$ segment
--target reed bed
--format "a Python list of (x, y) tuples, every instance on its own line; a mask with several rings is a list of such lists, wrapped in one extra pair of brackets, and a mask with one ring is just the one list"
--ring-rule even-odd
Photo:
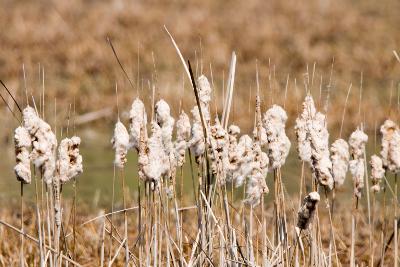
[[(179, 110), (179, 116), (174, 118), (168, 103), (156, 94), (156, 84), (150, 84), (151, 106), (146, 106), (138, 94), (129, 111), (120, 110), (116, 88), (117, 115), (111, 143), (115, 151), (114, 176), (109, 182), (113, 194), (109, 209), (101, 211), (97, 215), (87, 207), (76, 206), (76, 193), (73, 200), (63, 198), (63, 187), (71, 183), (76, 187), (76, 180), (84, 170), (84, 161), (79, 150), (82, 139), (67, 130), (66, 136), (58, 143), (55, 126), (51, 127), (37, 108), (34, 97), (30, 100), (26, 91), (26, 107), (13, 114), (20, 123), (14, 135), (16, 163), (14, 170), (17, 180), (21, 185), (21, 208), (14, 211), (5, 209), (0, 218), (0, 263), (6, 266), (257, 266), (398, 266), (397, 174), (400, 169), (400, 130), (396, 123), (388, 118), (381, 127), (382, 147), (380, 155), (369, 156), (365, 150), (368, 139), (361, 120), (349, 137), (340, 136), (331, 143), (326, 112), (317, 104), (306, 82), (305, 97), (294, 128), (286, 128), (288, 116), (283, 105), (261, 103), (258, 74), (256, 70), (257, 91), (254, 98), (255, 112), (247, 119), (253, 122), (253, 132), (241, 133), (240, 127), (232, 122), (231, 109), (234, 98), (236, 55), (232, 54), (222, 114), (218, 114), (212, 106), (221, 99), (213, 99), (215, 87), (205, 74), (197, 71), (195, 76), (189, 61), (186, 62), (173, 38), (165, 28), (181, 60), (196, 103), (191, 110)], [(289, 151), (296, 147), (302, 167), (297, 177), (286, 177), (284, 170)], [(346, 190), (342, 186), (350, 174), (354, 185), (353, 191), (346, 192), (347, 200), (335, 198), (337, 192)], [(35, 199), (33, 203), (23, 198), (24, 186), (35, 186)], [(298, 183), (299, 196), (289, 195), (286, 188), (287, 183)], [(138, 188), (128, 188), (125, 179), (135, 179), (140, 182)], [(134, 86), (119, 60), (112, 43), (108, 40), (116, 58), (132, 87)], [(128, 173), (124, 170), (128, 164), (137, 164), (138, 173)], [(127, 153), (137, 154), (137, 162), (128, 162)], [(183, 188), (184, 179), (191, 179), (192, 189)], [(116, 186), (122, 186), (121, 200), (114, 194)], [(389, 174), (395, 178), (394, 189), (388, 183)], [(288, 131), (296, 133), (296, 140), (289, 140)], [(186, 174), (183, 167), (188, 165), (192, 172)], [(127, 120), (119, 114), (124, 112), (129, 115)], [(271, 195), (270, 201), (265, 199), (266, 194)], [(347, 98), (343, 103), (346, 111)], [(382, 196), (383, 202), (375, 201)]]

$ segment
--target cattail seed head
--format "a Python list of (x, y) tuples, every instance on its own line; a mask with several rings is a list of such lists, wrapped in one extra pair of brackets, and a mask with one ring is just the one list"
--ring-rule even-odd
[(66, 183), (83, 172), (82, 157), (79, 152), (79, 148), (81, 140), (76, 135), (71, 138), (64, 138), (60, 143), (58, 147), (57, 171), (59, 182), (64, 184)]
[(114, 131), (114, 135), (111, 141), (112, 145), (115, 150), (115, 158), (114, 162), (115, 166), (119, 168), (123, 168), (127, 161), (127, 157), (126, 159), (128, 149), (129, 147), (129, 134), (126, 128), (122, 122), (118, 121), (115, 125)]
[(371, 178), (372, 182), (371, 191), (375, 193), (379, 192), (380, 190), (380, 182), (384, 176), (385, 172), (383, 165), (382, 159), (378, 156), (376, 155), (372, 155), (371, 158), (370, 162), (371, 168)]
[(368, 137), (361, 129), (357, 128), (357, 130), (352, 133), (349, 139), (350, 153), (353, 159), (349, 163), (350, 173), (352, 174), (354, 185), (354, 195), (358, 198), (360, 198), (362, 189), (364, 186), (364, 176), (365, 170), (364, 157), (365, 145), (368, 140)]
[(349, 141), (350, 151), (351, 155), (354, 159), (363, 158), (365, 147), (366, 142), (367, 144), (368, 138), (368, 137), (361, 129), (357, 128), (350, 136)]
[(254, 167), (248, 179), (246, 190), (246, 198), (244, 201), (244, 203), (249, 205), (254, 206), (258, 205), (263, 194), (265, 194), (269, 192), (268, 188), (265, 181), (265, 178), (260, 171), (255, 168)]
[(240, 129), (238, 126), (234, 125), (230, 125), (228, 128), (228, 158), (229, 164), (228, 162), (227, 178), (226, 178), (228, 182), (232, 182), (233, 181), (234, 173), (238, 171), (239, 167), (239, 157), (240, 157), (238, 153), (238, 136), (240, 133)]
[[(139, 149), (139, 145), (140, 133), (142, 126), (146, 131), (147, 120), (147, 116), (143, 102), (140, 99), (136, 98), (132, 104), (131, 109), (129, 113), (130, 124), (129, 129), (130, 127), (130, 145), (131, 147), (136, 149), (137, 150)], [(147, 135), (147, 133), (145, 130), (145, 134)]]
[(269, 158), (267, 154), (261, 150), (261, 145), (257, 142), (253, 142), (252, 149), (252, 160), (250, 164), (250, 171), (248, 175), (246, 193), (246, 198), (244, 201), (244, 203), (254, 206), (258, 205), (263, 194), (269, 192), (265, 179), (268, 171), (269, 162)]
[(269, 159), (272, 169), (276, 169), (281, 167), (284, 164), (289, 152), (291, 144), (285, 132), (285, 124), (287, 120), (287, 115), (283, 108), (277, 105), (274, 105), (265, 113), (263, 121), (268, 141), (268, 153)]
[(239, 138), (239, 141), (237, 146), (238, 164), (238, 169), (233, 171), (231, 180), (234, 182), (236, 187), (237, 187), (241, 186), (247, 177), (251, 173), (253, 165), (253, 158), (254, 160), (253, 151), (253, 142), (251, 138), (247, 135), (244, 135)]
[(185, 161), (185, 157), (187, 146), (191, 136), (191, 127), (189, 118), (186, 113), (182, 111), (176, 123), (177, 132), (175, 144), (174, 143), (175, 151), (175, 155), (177, 163), (178, 168), (179, 167), (183, 166), (183, 165)]
[(37, 169), (41, 170), (44, 180), (47, 184), (51, 184), (51, 180), (53, 179), (55, 168), (55, 154), (57, 146), (57, 141), (56, 137), (52, 131), (50, 125), (40, 118), (37, 115), (36, 111), (32, 108), (28, 106), (23, 111), (23, 125), (28, 131), (31, 137), (32, 143), (32, 151), (30, 155), (30, 158)]
[(20, 126), (15, 129), (14, 136), (15, 151), (16, 159), (16, 164), (14, 168), (15, 173), (18, 181), (23, 182), (21, 183), (27, 184), (31, 183), (31, 176), (30, 161), (29, 154), (30, 154), (29, 150), (31, 146), (31, 138), (27, 129), (21, 126)]
[(206, 76), (202, 75), (197, 79), (200, 104), (201, 108), (206, 124), (209, 124), (210, 120), (209, 104), (211, 100), (212, 89)]
[(205, 151), (205, 141), (202, 123), (201, 122), (200, 114), (197, 106), (195, 106), (191, 111), (193, 118), (193, 122), (191, 130), (191, 135), (192, 137), (188, 145), (192, 151), (198, 164), (200, 163), (203, 155)]
[(228, 135), (227, 133), (220, 123), (218, 118), (216, 118), (215, 123), (211, 128), (210, 156), (211, 162), (211, 169), (213, 173), (217, 176), (218, 181), (220, 185), (224, 185), (226, 182), (226, 177), (229, 166), (228, 141), (229, 143)]
[(313, 99), (311, 95), (307, 95), (302, 105), (303, 110), (300, 116), (296, 119), (295, 126), (295, 130), (297, 141), (298, 147), (297, 147), (299, 155), (300, 160), (307, 162), (311, 162), (311, 142), (309, 134), (309, 128), (308, 130), (309, 125), (312, 121), (316, 114), (316, 110)]
[(332, 154), (331, 155), (332, 167), (333, 177), (335, 182), (337, 186), (341, 186), (344, 182), (348, 168), (350, 156), (349, 151), (349, 147), (346, 141), (342, 139), (337, 139), (336, 141), (332, 143), (330, 150)]
[(168, 156), (165, 152), (162, 141), (162, 131), (158, 124), (152, 121), (151, 126), (152, 135), (147, 142), (147, 146), (144, 150), (140, 160), (143, 165), (143, 177), (145, 181), (149, 182), (156, 188), (163, 177), (167, 175), (169, 171), (170, 165)]
[(171, 178), (175, 176), (176, 169), (176, 165), (177, 165), (175, 156), (174, 151), (174, 146), (172, 140), (173, 128), (175, 123), (175, 119), (170, 115), (170, 109), (169, 105), (165, 101), (161, 99), (156, 103), (155, 108), (157, 123), (161, 127), (162, 137), (162, 142), (165, 153), (168, 157), (169, 162), (168, 167), (167, 176)]
[(303, 230), (307, 229), (313, 218), (316, 208), (317, 205), (320, 200), (320, 195), (316, 192), (310, 192), (304, 199), (301, 206), (299, 211), (298, 212), (298, 218), (297, 227), (302, 230)]
[(330, 158), (329, 149), (329, 135), (326, 124), (326, 118), (324, 114), (317, 112), (313, 120), (309, 122), (309, 129), (311, 149), (311, 163), (312, 171), (314, 176), (320, 184), (331, 190), (333, 187), (334, 182), (332, 174), (332, 163)]
[(400, 171), (400, 132), (399, 128), (397, 124), (391, 120), (386, 120), (382, 126), (380, 130), (382, 135), (382, 147), (381, 154), (384, 167), (390, 171), (396, 173)]

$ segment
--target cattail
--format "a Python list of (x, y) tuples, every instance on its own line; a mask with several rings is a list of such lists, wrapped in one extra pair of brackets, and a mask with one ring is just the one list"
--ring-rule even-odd
[(252, 149), (252, 154), (253, 158), (250, 166), (251, 166), (247, 181), (246, 196), (245, 203), (250, 205), (255, 206), (259, 204), (262, 194), (269, 192), (265, 179), (268, 171), (269, 162), (269, 158), (267, 154), (261, 150), (261, 145), (257, 142), (253, 142)]
[(307, 229), (313, 218), (316, 208), (317, 205), (320, 200), (320, 195), (316, 192), (310, 192), (304, 199), (300, 208), (298, 212), (298, 218), (297, 227), (302, 230), (303, 230)]
[(400, 132), (399, 128), (397, 124), (391, 120), (386, 120), (382, 126), (380, 130), (382, 135), (382, 146), (381, 155), (383, 163), (384, 168), (392, 172), (396, 173), (400, 171)]
[(177, 163), (178, 168), (179, 167), (183, 166), (183, 165), (185, 161), (185, 157), (188, 141), (190, 140), (191, 134), (191, 127), (189, 118), (186, 113), (182, 111), (176, 123), (176, 127), (177, 131), (175, 145), (174, 143), (175, 151), (175, 155)]
[(192, 137), (188, 145), (194, 154), (196, 161), (199, 164), (205, 151), (205, 141), (202, 123), (201, 122), (200, 114), (197, 106), (195, 106), (191, 111), (193, 118), (193, 122), (191, 130), (191, 135)]
[(41, 170), (44, 180), (47, 184), (51, 184), (51, 180), (53, 179), (55, 168), (55, 154), (57, 146), (57, 141), (56, 137), (52, 131), (50, 125), (45, 122), (45, 121), (38, 117), (34, 109), (28, 106), (23, 111), (23, 125), (28, 131), (31, 137), (32, 141), (32, 151), (30, 155), (30, 158), (37, 169)]
[(225, 130), (220, 123), (218, 118), (216, 118), (215, 123), (211, 128), (210, 156), (211, 162), (211, 169), (214, 175), (216, 175), (220, 185), (224, 185), (226, 182), (226, 177), (229, 166), (228, 141), (228, 135)]
[(371, 158), (370, 162), (371, 168), (371, 178), (372, 182), (371, 191), (375, 193), (379, 192), (380, 190), (380, 182), (384, 176), (385, 171), (383, 167), (383, 163), (381, 158), (380, 157), (376, 155), (372, 155)]
[(148, 162), (147, 138), (146, 129), (145, 131), (143, 124), (140, 130), (139, 138), (138, 155), (138, 173), (139, 179), (143, 180), (141, 181), (146, 181), (146, 176), (144, 171), (144, 167), (147, 166)]
[(162, 139), (164, 147), (167, 153), (171, 153), (173, 149), (172, 136), (175, 119), (171, 116), (170, 112), (170, 108), (168, 104), (163, 100), (162, 99), (157, 102), (155, 106), (156, 118), (158, 124), (161, 128), (162, 134)]
[(238, 153), (238, 136), (240, 133), (240, 129), (238, 126), (234, 125), (230, 125), (228, 128), (228, 161), (229, 161), (227, 173), (227, 182), (232, 182), (234, 173), (238, 171), (239, 167), (239, 157), (240, 157)]
[[(160, 180), (164, 177), (168, 175), (170, 169), (170, 165), (168, 155), (165, 153), (162, 140), (162, 131), (158, 124), (152, 121), (151, 126), (152, 135), (148, 140), (145, 148), (143, 154), (139, 155), (140, 159), (139, 160), (143, 166), (143, 177), (145, 181), (150, 182), (153, 189), (159, 185)], [(142, 149), (139, 151), (142, 153)]]
[(156, 103), (155, 108), (156, 116), (156, 120), (161, 129), (162, 135), (162, 142), (164, 150), (169, 159), (168, 170), (168, 176), (171, 177), (175, 176), (175, 170), (176, 162), (173, 147), (172, 137), (175, 120), (170, 114), (170, 107), (165, 101), (161, 99)]
[(229, 179), (236, 184), (234, 186), (238, 187), (242, 185), (246, 178), (251, 173), (253, 165), (253, 158), (254, 160), (253, 151), (253, 142), (251, 138), (247, 135), (244, 135), (240, 137), (237, 147), (238, 164), (238, 168), (232, 171), (232, 178)]
[(283, 108), (277, 105), (274, 105), (265, 113), (263, 122), (265, 128), (268, 141), (268, 153), (269, 159), (272, 169), (276, 169), (281, 167), (284, 164), (289, 152), (291, 144), (285, 132), (285, 124), (287, 120), (287, 115)]
[(26, 128), (20, 126), (15, 129), (14, 135), (14, 139), (16, 159), (16, 164), (14, 168), (15, 173), (18, 181), (19, 181), (25, 184), (31, 184), (31, 176), (30, 161), (29, 154), (30, 154), (29, 150), (31, 146), (31, 138)]
[(129, 134), (126, 128), (122, 122), (118, 121), (115, 125), (114, 131), (114, 135), (111, 141), (112, 145), (115, 150), (115, 157), (114, 164), (119, 168), (123, 168), (127, 161), (127, 157), (126, 159), (128, 149), (129, 147)]
[(140, 133), (142, 127), (144, 128), (146, 136), (147, 134), (146, 130), (147, 120), (147, 116), (143, 102), (140, 99), (136, 98), (132, 104), (131, 109), (129, 113), (130, 123), (130, 147), (134, 148), (137, 150), (139, 149), (139, 145)]
[(332, 171), (334, 180), (337, 186), (341, 186), (344, 182), (348, 168), (350, 156), (349, 151), (349, 147), (346, 141), (342, 139), (337, 139), (336, 141), (332, 143), (330, 150), (331, 151)]
[(365, 173), (364, 157), (365, 145), (368, 140), (368, 136), (361, 130), (358, 127), (357, 130), (352, 133), (349, 139), (350, 151), (351, 157), (352, 155), (352, 160), (350, 160), (349, 165), (350, 171), (352, 175), (354, 184), (354, 193), (357, 198), (361, 198), (361, 191), (364, 186), (364, 171)]
[(311, 95), (307, 95), (302, 105), (303, 109), (301, 115), (296, 119), (295, 128), (295, 133), (296, 133), (298, 148), (297, 146), (299, 157), (303, 162), (311, 162), (311, 142), (309, 134), (309, 130), (308, 128), (316, 114), (316, 110), (313, 99)]
[(312, 121), (309, 125), (309, 129), (311, 149), (311, 165), (314, 176), (320, 184), (331, 190), (333, 187), (334, 181), (332, 175), (332, 163), (330, 159), (329, 150), (329, 135), (328, 131), (326, 127), (326, 118), (323, 114), (318, 112)]
[(256, 99), (256, 105), (255, 110), (256, 114), (256, 123), (255, 121), (256, 126), (254, 127), (253, 134), (255, 140), (263, 147), (268, 144), (268, 139), (265, 128), (263, 126), (261, 108), (261, 103), (259, 94), (257, 94)]
[(198, 84), (199, 94), (200, 105), (204, 119), (207, 125), (209, 125), (210, 121), (209, 102), (210, 104), (212, 91), (209, 82), (206, 76), (202, 75), (197, 79)]
[(253, 206), (259, 205), (262, 194), (270, 192), (269, 191), (265, 181), (265, 177), (264, 177), (259, 169), (255, 168), (253, 168), (251, 173), (248, 179), (246, 190), (246, 198), (243, 203)]
[(79, 152), (79, 148), (81, 140), (76, 135), (71, 138), (64, 138), (60, 143), (58, 150), (57, 170), (58, 170), (59, 181), (64, 184), (65, 183), (77, 176), (83, 172), (82, 157)]

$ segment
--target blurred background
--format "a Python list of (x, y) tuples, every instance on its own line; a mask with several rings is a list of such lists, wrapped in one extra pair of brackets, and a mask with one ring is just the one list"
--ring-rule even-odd
[[(58, 137), (74, 134), (81, 135), (85, 172), (79, 179), (79, 190), (83, 199), (97, 203), (96, 196), (101, 195), (104, 203), (108, 203), (113, 173), (113, 153), (110, 142), (116, 115), (115, 85), (118, 85), (120, 113), (127, 124), (126, 114), (134, 97), (141, 96), (150, 112), (151, 86), (155, 86), (156, 98), (163, 98), (169, 102), (176, 116), (181, 108), (188, 112), (195, 103), (192, 91), (176, 53), (163, 27), (166, 26), (174, 37), (186, 59), (190, 59), (197, 75), (204, 74), (212, 81), (214, 92), (214, 112), (221, 112), (225, 85), (232, 51), (237, 54), (234, 100), (231, 119), (247, 133), (252, 127), (256, 86), (256, 64), (259, 68), (262, 103), (264, 112), (273, 102), (285, 106), (289, 116), (287, 132), (292, 141), (292, 152), (284, 171), (288, 179), (298, 179), (300, 162), (296, 159), (293, 125), (307, 87), (311, 91), (319, 108), (327, 113), (331, 140), (338, 137), (345, 99), (351, 84), (343, 134), (345, 139), (362, 121), (370, 135), (369, 151), (374, 152), (378, 150), (376, 130), (387, 116), (398, 121), (400, 64), (394, 57), (393, 50), (399, 50), (400, 32), (400, 2), (395, 0), (376, 1), (372, 0), (266, 1), (216, 1), (212, 0), (194, 1), (40, 1), (20, 1), (2, 0), (0, 12), (0, 77), (15, 95), (21, 106), (25, 106), (25, 88), (44, 112), (46, 118), (56, 129)], [(0, 140), (4, 156), (0, 164), (0, 200), (19, 194), (19, 186), (13, 174), (14, 154), (12, 141), (13, 131), (18, 124), (2, 102), (0, 121), (1, 125)], [(130, 86), (119, 67), (105, 37), (110, 38), (134, 86)], [(137, 180), (135, 169), (135, 155), (130, 155), (127, 174), (130, 185), (134, 186)], [(13, 105), (2, 88), (1, 94)], [(44, 101), (40, 101), (44, 86)], [(71, 118), (67, 128), (69, 113)]]

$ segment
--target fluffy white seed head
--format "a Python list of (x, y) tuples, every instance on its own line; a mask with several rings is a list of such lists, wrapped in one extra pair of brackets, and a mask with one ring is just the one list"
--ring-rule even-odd
[(234, 125), (230, 125), (228, 128), (228, 134), (233, 137), (237, 138), (237, 137), (240, 133), (240, 128), (238, 126)]
[(240, 155), (238, 153), (238, 136), (240, 133), (240, 129), (238, 126), (234, 125), (230, 125), (228, 128), (228, 161), (229, 159), (227, 174), (227, 178), (226, 178), (228, 182), (232, 182), (234, 174), (238, 171), (239, 167), (239, 159)]
[(233, 171), (231, 180), (234, 182), (236, 187), (238, 187), (242, 185), (245, 180), (251, 172), (253, 167), (253, 161), (254, 157), (253, 152), (253, 142), (249, 135), (244, 135), (240, 137), (237, 147), (238, 163), (238, 169)]
[(30, 157), (35, 167), (42, 172), (44, 181), (50, 185), (54, 175), (55, 167), (55, 154), (57, 146), (57, 141), (56, 137), (52, 131), (50, 125), (40, 118), (37, 115), (34, 109), (28, 106), (23, 111), (23, 125), (28, 131), (31, 137), (32, 143), (32, 151)]
[(264, 127), (265, 128), (268, 141), (268, 154), (270, 163), (272, 168), (275, 169), (280, 168), (284, 164), (289, 152), (291, 144), (285, 132), (285, 125), (287, 118), (286, 113), (283, 108), (277, 105), (273, 105), (265, 114), (263, 119)]
[(16, 164), (14, 168), (15, 173), (18, 181), (23, 182), (21, 183), (27, 184), (31, 183), (31, 176), (30, 161), (29, 154), (30, 154), (29, 150), (31, 146), (31, 138), (27, 129), (21, 126), (20, 126), (15, 129), (14, 134), (15, 153), (16, 157)]
[[(143, 102), (140, 99), (136, 98), (132, 104), (131, 109), (129, 113), (130, 124), (129, 129), (130, 127), (130, 146), (138, 150), (139, 148), (140, 131), (142, 127), (146, 130), (147, 120), (147, 116)], [(145, 134), (147, 135), (146, 131)]]
[(151, 128), (152, 134), (150, 138), (148, 139), (144, 154), (143, 154), (141, 159), (143, 166), (143, 173), (145, 181), (150, 182), (154, 188), (158, 186), (161, 179), (168, 174), (170, 166), (169, 159), (168, 155), (165, 152), (162, 141), (162, 131), (158, 124), (152, 121)]
[(342, 139), (338, 139), (333, 143), (332, 144), (330, 149), (331, 153), (331, 156), (333, 176), (335, 182), (337, 186), (340, 186), (344, 183), (348, 169), (349, 162), (350, 156), (349, 151), (349, 147), (346, 141)]
[(320, 184), (331, 190), (333, 187), (334, 182), (332, 174), (332, 163), (330, 158), (329, 147), (329, 134), (326, 125), (326, 118), (324, 114), (318, 112), (312, 121), (308, 122), (308, 126), (310, 138), (311, 150), (311, 165), (313, 174)]
[(210, 122), (209, 104), (211, 100), (212, 89), (206, 76), (202, 75), (197, 79), (198, 87), (199, 97), (202, 113), (207, 124)]
[(307, 95), (302, 105), (302, 112), (296, 120), (295, 125), (295, 130), (297, 141), (298, 146), (297, 147), (299, 155), (300, 160), (307, 162), (311, 162), (311, 142), (309, 134), (309, 128), (308, 130), (309, 125), (312, 121), (316, 114), (316, 110), (313, 99), (311, 95)]
[(254, 168), (253, 169), (248, 179), (246, 191), (246, 198), (243, 202), (249, 205), (254, 206), (258, 205), (263, 194), (265, 194), (269, 192), (268, 188), (265, 181), (265, 177), (263, 176), (261, 172)]
[(350, 136), (349, 140), (350, 152), (351, 156), (355, 159), (363, 158), (365, 147), (366, 142), (367, 144), (368, 138), (368, 137), (361, 129), (357, 128)]
[(350, 172), (352, 175), (354, 186), (354, 194), (357, 198), (361, 197), (362, 188), (364, 187), (364, 176), (365, 170), (364, 157), (365, 145), (368, 140), (368, 136), (358, 127), (350, 136), (349, 140), (350, 152), (352, 159), (349, 164)]
[(253, 142), (252, 149), (252, 160), (250, 163), (250, 171), (247, 178), (246, 198), (244, 202), (253, 206), (258, 205), (263, 194), (270, 192), (266, 184), (265, 180), (268, 170), (269, 162), (269, 158), (267, 154), (261, 150), (261, 145), (257, 142)]
[(196, 162), (199, 163), (201, 162), (201, 159), (205, 151), (205, 141), (203, 129), (199, 112), (197, 105), (191, 111), (193, 118), (193, 122), (191, 130), (191, 135), (192, 137), (188, 145), (193, 153), (196, 159)]
[(26, 128), (30, 134), (36, 132), (38, 129), (40, 125), (40, 119), (36, 112), (32, 107), (28, 106), (23, 110), (22, 114), (23, 124), (24, 128)]
[(220, 123), (218, 118), (216, 118), (215, 123), (211, 128), (210, 150), (211, 168), (212, 171), (217, 177), (219, 184), (222, 185), (226, 183), (226, 176), (228, 171), (229, 165), (229, 160), (228, 145), (229, 141), (227, 133)]
[(176, 161), (174, 149), (174, 145), (172, 141), (172, 137), (175, 121), (175, 120), (170, 113), (170, 109), (169, 105), (165, 101), (161, 99), (156, 103), (155, 108), (157, 123), (161, 127), (163, 148), (165, 152), (169, 159), (168, 176), (171, 177), (175, 176), (177, 162)]
[(178, 168), (179, 167), (183, 166), (183, 165), (185, 161), (185, 157), (187, 146), (188, 141), (190, 140), (191, 134), (191, 127), (189, 118), (186, 113), (182, 111), (176, 123), (177, 134), (175, 144), (174, 143), (175, 151), (175, 155)]
[(71, 138), (64, 138), (60, 143), (58, 147), (58, 153), (57, 168), (58, 178), (61, 183), (65, 183), (69, 181), (83, 172), (82, 157), (79, 152), (79, 148), (81, 141), (79, 137), (75, 136)]
[(127, 161), (127, 157), (126, 159), (128, 148), (129, 150), (129, 134), (126, 128), (122, 122), (118, 121), (115, 125), (113, 138), (112, 138), (111, 142), (115, 151), (115, 157), (114, 162), (115, 166), (119, 168), (123, 168)]
[(380, 191), (380, 182), (384, 176), (385, 171), (383, 167), (383, 163), (381, 158), (380, 157), (376, 155), (372, 155), (371, 158), (370, 162), (371, 168), (371, 178), (372, 182), (371, 191), (376, 193)]
[(179, 116), (179, 118), (176, 123), (177, 133), (177, 139), (180, 139), (188, 141), (190, 139), (191, 133), (191, 127), (189, 118), (187, 114), (186, 114), (183, 110)]
[(386, 120), (382, 126), (380, 130), (382, 135), (382, 147), (381, 154), (384, 167), (390, 171), (396, 173), (400, 171), (400, 132), (399, 128), (397, 124), (391, 120)]
[(362, 197), (361, 196), (362, 189), (364, 186), (364, 174), (365, 170), (364, 159), (360, 158), (356, 159), (350, 160), (349, 165), (350, 172), (352, 175), (354, 186), (354, 195), (358, 198)]
[(301, 206), (299, 211), (298, 212), (298, 219), (297, 226), (298, 228), (303, 230), (307, 229), (313, 218), (316, 208), (317, 205), (320, 200), (320, 195), (316, 192), (310, 192), (304, 199)]
[(155, 107), (157, 122), (160, 127), (161, 127), (163, 144), (165, 149), (168, 154), (172, 153), (173, 148), (172, 137), (175, 120), (171, 115), (170, 113), (170, 109), (169, 105), (162, 99), (157, 102)]

